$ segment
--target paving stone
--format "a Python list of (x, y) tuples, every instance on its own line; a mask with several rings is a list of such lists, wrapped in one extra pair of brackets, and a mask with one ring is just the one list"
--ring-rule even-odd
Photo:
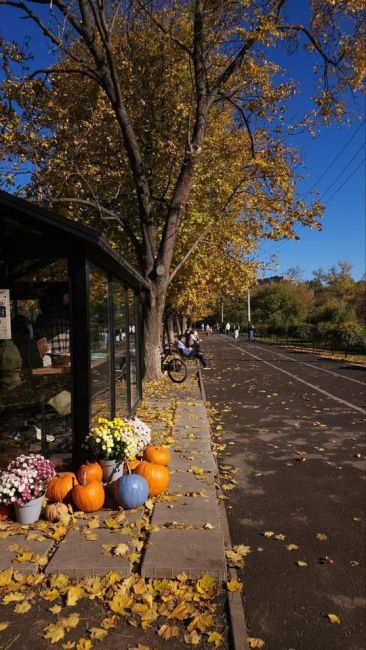
[(227, 573), (222, 532), (214, 530), (168, 529), (162, 529), (151, 534), (147, 550), (143, 561), (141, 574), (145, 577), (168, 578), (173, 578), (184, 571), (191, 578), (196, 578), (206, 573), (214, 576), (221, 580), (226, 580)]
[[(15, 535), (0, 540), (0, 571), (12, 567), (23, 574), (32, 574), (38, 572), (38, 565), (30, 562), (18, 562), (14, 561), (17, 555), (17, 553), (9, 551), (8, 547), (13, 544), (17, 544), (25, 550), (29, 551), (34, 554), (48, 555), (54, 544), (52, 540), (45, 538), (45, 541), (27, 540), (25, 535)], [(37, 534), (42, 535), (42, 531), (37, 531)]]
[(210, 432), (208, 428), (198, 427), (194, 428), (191, 426), (175, 425), (172, 430), (173, 436), (178, 440), (186, 439), (190, 440), (198, 439), (211, 440)]
[(157, 503), (154, 508), (152, 519), (153, 524), (161, 525), (171, 522), (176, 522), (180, 524), (190, 524), (196, 527), (201, 528), (204, 524), (209, 523), (218, 528), (220, 521), (218, 507), (216, 501), (210, 500), (201, 496), (194, 497), (181, 497), (170, 503)]
[(72, 530), (67, 533), (65, 540), (61, 543), (45, 570), (46, 574), (63, 573), (73, 577), (84, 576), (90, 576), (104, 574), (112, 570), (117, 571), (124, 577), (128, 577), (131, 572), (131, 563), (125, 557), (115, 556), (108, 554), (103, 554), (101, 544), (111, 544), (116, 545), (120, 543), (124, 543), (128, 544), (129, 540), (128, 536), (122, 534), (118, 531), (113, 531), (106, 529), (93, 529), (93, 533), (97, 536), (97, 540), (89, 541), (84, 536), (79, 530)]
[(191, 451), (194, 452), (201, 452), (212, 453), (211, 445), (209, 439), (202, 439), (198, 440), (194, 439), (186, 438), (178, 441), (172, 446), (172, 450), (178, 453), (181, 451), (186, 454), (186, 453)]
[(140, 520), (144, 514), (144, 507), (139, 508), (132, 511), (120, 509), (116, 507), (116, 509), (104, 509), (91, 514), (88, 518), (78, 518), (76, 521), (78, 526), (83, 527), (87, 526), (89, 520), (95, 517), (99, 519), (100, 523), (100, 527), (103, 527), (106, 519), (111, 519), (116, 517), (124, 511), (125, 517), (121, 523), (121, 527), (125, 524), (129, 524)]
[(214, 477), (209, 477), (209, 482), (198, 479), (193, 473), (184, 471), (176, 471), (170, 475), (169, 493), (179, 492), (177, 493), (196, 492), (205, 492), (212, 498), (216, 498), (216, 491), (214, 485)]
[(217, 467), (211, 452), (194, 452), (190, 453), (176, 452), (172, 449), (171, 454), (171, 460), (169, 466), (173, 469), (189, 470), (190, 467), (199, 467), (203, 469), (207, 472), (217, 472)]
[(151, 398), (146, 401), (147, 406), (151, 407), (152, 408), (170, 408), (171, 406), (171, 399), (170, 399)]

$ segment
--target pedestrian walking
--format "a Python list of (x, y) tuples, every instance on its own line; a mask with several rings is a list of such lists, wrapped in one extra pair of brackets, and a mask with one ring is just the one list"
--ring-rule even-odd
[(254, 342), (255, 340), (255, 330), (254, 326), (250, 321), (248, 324), (248, 341), (250, 342)]
[(225, 329), (226, 335), (229, 335), (231, 327), (230, 322), (227, 322), (225, 326)]
[(235, 341), (238, 340), (239, 336), (240, 328), (239, 324), (237, 324), (234, 329), (234, 339)]

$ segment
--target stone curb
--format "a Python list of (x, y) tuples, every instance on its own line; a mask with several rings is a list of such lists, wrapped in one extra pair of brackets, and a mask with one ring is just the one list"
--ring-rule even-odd
[[(248, 635), (241, 592), (228, 593), (227, 597), (231, 634), (232, 638), (233, 650), (249, 650), (247, 639)], [(220, 521), (224, 539), (225, 548), (228, 549), (232, 547), (226, 510), (223, 502), (218, 503)], [(202, 371), (199, 367), (198, 373), (199, 383), (203, 402), (207, 402)], [(228, 577), (230, 580), (237, 579), (237, 573), (235, 568), (228, 568)]]

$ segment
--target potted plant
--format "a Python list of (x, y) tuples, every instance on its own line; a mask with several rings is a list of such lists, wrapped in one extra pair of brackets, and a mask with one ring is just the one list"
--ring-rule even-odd
[(135, 426), (128, 420), (121, 418), (115, 417), (112, 421), (105, 418), (98, 418), (96, 427), (92, 428), (86, 438), (86, 447), (99, 462), (103, 469), (103, 477), (105, 482), (109, 483), (119, 478), (123, 473), (123, 462), (134, 457), (139, 449), (139, 441), (137, 432)]
[(135, 429), (137, 437), (138, 443), (138, 452), (142, 451), (151, 441), (151, 430), (149, 426), (136, 416), (132, 416), (128, 418), (127, 422), (133, 425)]
[(0, 502), (6, 505), (14, 505), (15, 512), (17, 521), (22, 524), (30, 524), (38, 520), (42, 507), (42, 503), (48, 480), (55, 475), (55, 467), (52, 462), (40, 455), (22, 455), (18, 457), (8, 465), (7, 469), (1, 473), (0, 496)]

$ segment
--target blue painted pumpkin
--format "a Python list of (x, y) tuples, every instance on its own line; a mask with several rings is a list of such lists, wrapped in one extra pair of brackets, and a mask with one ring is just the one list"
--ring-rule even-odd
[(149, 487), (147, 481), (141, 476), (133, 474), (121, 476), (114, 484), (114, 497), (117, 503), (125, 509), (130, 509), (138, 507), (144, 504), (148, 497), (149, 493)]

